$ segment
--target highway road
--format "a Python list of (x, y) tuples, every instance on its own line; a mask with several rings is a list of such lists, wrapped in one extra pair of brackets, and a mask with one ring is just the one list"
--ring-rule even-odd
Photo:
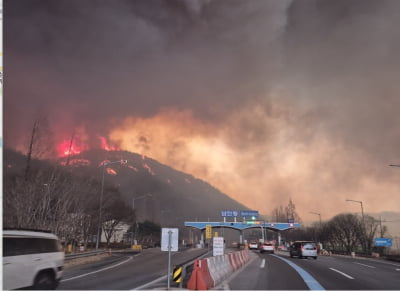
[[(70, 267), (65, 269), (62, 281), (57, 289), (64, 290), (130, 290), (145, 286), (140, 289), (147, 289), (157, 285), (154, 282), (150, 287), (146, 287), (148, 283), (153, 282), (160, 278), (166, 277), (168, 270), (168, 252), (163, 252), (158, 248), (145, 249), (141, 253), (127, 252), (120, 253), (114, 252), (112, 256), (100, 261), (88, 264), (84, 264)], [(180, 251), (171, 253), (171, 265), (177, 265), (182, 264), (202, 255), (207, 251), (203, 249), (187, 249)]]
[[(261, 254), (257, 251), (253, 251), (251, 261), (243, 268), (228, 278), (215, 289), (223, 290), (337, 290), (400, 290), (400, 263), (374, 259), (353, 258), (344, 256), (319, 256), (317, 260), (309, 259), (290, 258), (287, 252), (280, 252), (276, 254)], [(161, 252), (159, 248), (144, 250), (141, 254), (127, 253), (116, 253), (102, 261), (66, 268), (63, 279), (58, 289), (65, 290), (117, 290), (148, 289), (161, 289), (166, 287), (166, 279), (168, 260), (168, 252)], [(189, 261), (207, 252), (201, 249), (189, 249), (172, 254), (172, 264), (176, 265)]]
[(288, 253), (284, 252), (277, 254), (261, 254), (257, 252), (253, 252), (253, 259), (251, 263), (240, 272), (238, 272), (220, 286), (219, 289), (232, 290), (317, 290), (325, 289), (326, 290), (400, 290), (400, 263), (374, 259), (354, 258), (343, 256), (319, 256), (317, 260), (311, 258), (307, 259), (290, 258)]

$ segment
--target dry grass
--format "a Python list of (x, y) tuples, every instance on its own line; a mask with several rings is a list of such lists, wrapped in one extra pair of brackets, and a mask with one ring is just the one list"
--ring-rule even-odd
[(102, 254), (91, 256), (73, 259), (69, 260), (65, 260), (64, 265), (65, 268), (83, 264), (90, 263), (102, 260), (110, 256), (109, 255), (108, 253), (103, 253), (105, 254)]

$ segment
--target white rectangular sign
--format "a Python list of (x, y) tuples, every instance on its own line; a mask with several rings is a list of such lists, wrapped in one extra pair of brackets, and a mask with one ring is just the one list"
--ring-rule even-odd
[(213, 240), (213, 256), (224, 255), (224, 238), (222, 237), (214, 237)]
[(177, 228), (162, 228), (161, 245), (161, 251), (178, 251), (178, 241), (179, 229)]

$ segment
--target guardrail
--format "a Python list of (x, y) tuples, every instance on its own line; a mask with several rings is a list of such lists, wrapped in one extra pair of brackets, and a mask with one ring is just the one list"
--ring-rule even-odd
[(101, 251), (96, 251), (86, 252), (71, 254), (65, 255), (65, 260), (70, 260), (78, 258), (85, 257), (93, 256), (105, 253), (108, 251), (104, 250), (99, 250)]

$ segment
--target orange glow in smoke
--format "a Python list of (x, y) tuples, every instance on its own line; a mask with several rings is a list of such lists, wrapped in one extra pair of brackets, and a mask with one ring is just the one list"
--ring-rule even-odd
[(101, 148), (107, 151), (118, 151), (121, 149), (117, 147), (109, 144), (105, 137), (101, 136), (97, 135), (99, 136), (97, 136), (101, 143)]

